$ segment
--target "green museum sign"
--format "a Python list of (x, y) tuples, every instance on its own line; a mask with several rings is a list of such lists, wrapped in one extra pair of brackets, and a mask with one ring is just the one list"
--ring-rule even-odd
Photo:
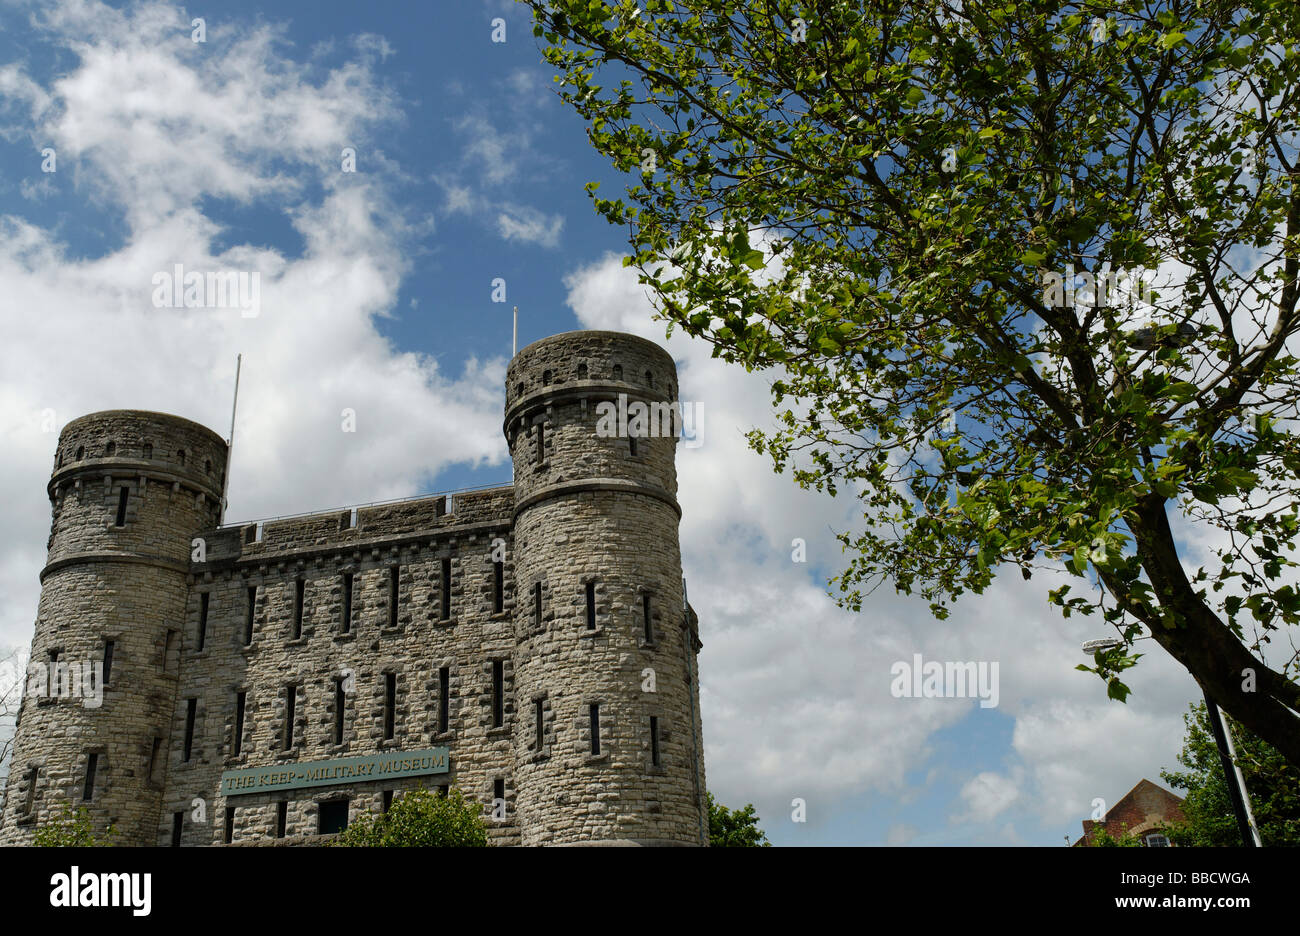
[(221, 786), (222, 796), (232, 796), (359, 782), (369, 782), (449, 772), (448, 748), (440, 747), (416, 751), (403, 751), (337, 759), (223, 771)]

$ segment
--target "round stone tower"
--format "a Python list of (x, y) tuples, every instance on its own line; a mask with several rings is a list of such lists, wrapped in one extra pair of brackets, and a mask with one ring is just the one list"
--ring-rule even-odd
[(519, 352), (509, 365), (504, 429), (514, 462), (515, 517), (515, 800), (523, 844), (706, 845), (703, 766), (695, 666), (698, 638), (684, 599), (678, 531), (680, 509), (676, 501), (675, 449), (682, 422), (676, 399), (677, 375), (672, 357), (655, 343), (622, 333), (581, 330), (537, 341)]
[(123, 410), (96, 413), (71, 421), (60, 434), (49, 491), (53, 518), (28, 677), (17, 729), (0, 834), (0, 844), (29, 844), (36, 824), (65, 804), (88, 808), (98, 832), (115, 825), (118, 845), (156, 845), (178, 677), (192, 538), (218, 524), (227, 446), (218, 435), (196, 423), (161, 413)]

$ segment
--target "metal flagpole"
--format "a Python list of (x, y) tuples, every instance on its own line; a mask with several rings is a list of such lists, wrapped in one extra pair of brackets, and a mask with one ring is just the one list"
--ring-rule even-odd
[(219, 523), (224, 523), (228, 499), (228, 491), (233, 449), (233, 443), (235, 432), (235, 422), (242, 357), (242, 353), (237, 355), (236, 375), (232, 408), (230, 436), (228, 442), (226, 466), (223, 478), (222, 496)]
[(512, 359), (517, 352), (517, 323), (518, 309), (516, 305), (513, 310), (513, 323), (512, 346)]

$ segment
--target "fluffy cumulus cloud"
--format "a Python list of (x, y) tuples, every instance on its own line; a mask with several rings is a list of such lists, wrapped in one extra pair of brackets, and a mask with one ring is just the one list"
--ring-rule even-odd
[[(1134, 694), (1128, 706), (1109, 701), (1096, 677), (1076, 671), (1082, 641), (1098, 634), (1093, 619), (1063, 619), (1045, 602), (1045, 592), (1063, 579), (1049, 575), (999, 577), (986, 595), (961, 601), (948, 621), (934, 621), (925, 604), (880, 588), (856, 615), (837, 607), (824, 583), (842, 557), (832, 532), (853, 525), (856, 502), (803, 492), (748, 447), (743, 433), (772, 422), (767, 376), (712, 360), (709, 345), (676, 334), (665, 342), (678, 364), (682, 399), (703, 406), (702, 445), (678, 448), (684, 565), (690, 599), (702, 619), (701, 683), (709, 786), (723, 803), (755, 803), (769, 830), (788, 841), (799, 840), (789, 822), (791, 800), (799, 796), (824, 817), (865, 795), (880, 814), (874, 842), (900, 844), (910, 840), (1020, 842), (1027, 824), (1045, 830), (1026, 840), (1049, 844), (1090, 814), (1095, 796), (1115, 800), (1145, 774), (1156, 780), (1161, 766), (1172, 766), (1182, 738), (1181, 713), (1195, 690), (1190, 678), (1156, 648), (1131, 675)], [(612, 254), (574, 271), (567, 279), (570, 304), (585, 327), (629, 331), (664, 343), (664, 325), (652, 319), (651, 305), (634, 272)], [(998, 662), (998, 708), (981, 710), (971, 699), (896, 698), (890, 693), (891, 665), (920, 653), (925, 660)], [(946, 740), (1011, 719), (998, 749), (973, 752)], [(921, 834), (907, 806), (946, 782), (947, 802), (930, 810)], [(807, 563), (793, 562), (798, 540), (806, 543)]]
[[(226, 434), (236, 354), (243, 352), (239, 431), (234, 455), (231, 516), (253, 517), (416, 493), (443, 465), (499, 463), (506, 457), (498, 426), (504, 359), (459, 361), (450, 373), (426, 355), (397, 352), (375, 326), (396, 304), (412, 230), (426, 224), (396, 208), (381, 148), (382, 132), (403, 120), (399, 101), (376, 74), (376, 64), (392, 52), (378, 37), (361, 36), (334, 69), (296, 60), (278, 28), (261, 24), (227, 32), (211, 24), (204, 45), (190, 41), (190, 15), (170, 5), (144, 3), (123, 11), (85, 0), (69, 0), (34, 15), (34, 31), (68, 54), (70, 65), (47, 83), (18, 64), (0, 67), (0, 124), (6, 139), (29, 138), (35, 151), (52, 146), (59, 162), (51, 183), (94, 204), (121, 233), (120, 242), (90, 258), (70, 246), (66, 231), (11, 214), (0, 216), (0, 267), (7, 340), (0, 344), (0, 430), (7, 444), (0, 481), (8, 491), (41, 491), (52, 464), (57, 431), (68, 419), (103, 408), (143, 408), (178, 413)], [(13, 499), (0, 556), (0, 645), (28, 640), (49, 516), (41, 497)], [(177, 265), (189, 271), (243, 271), (261, 276), (257, 309), (154, 307), (154, 276)], [(207, 206), (216, 203), (266, 207), (281, 214), (302, 239), (299, 253), (234, 242)], [(349, 146), (368, 154), (374, 172), (341, 173), (341, 152)], [(356, 432), (344, 432), (344, 410), (354, 413)]]

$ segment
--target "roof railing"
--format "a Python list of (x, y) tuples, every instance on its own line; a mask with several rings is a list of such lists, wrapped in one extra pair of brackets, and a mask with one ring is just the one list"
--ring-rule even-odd
[(506, 482), (498, 484), (455, 489), (392, 499), (313, 510), (291, 514), (241, 520), (221, 524), (215, 529), (227, 529), (313, 516), (323, 516), (366, 508), (433, 499), (439, 497), (448, 497), (459, 494), (469, 494), (499, 490), (513, 486), (513, 482)]

